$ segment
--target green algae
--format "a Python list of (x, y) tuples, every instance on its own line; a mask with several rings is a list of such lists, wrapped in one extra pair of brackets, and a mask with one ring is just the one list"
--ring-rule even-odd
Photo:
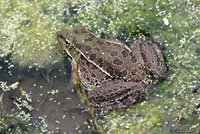
[(37, 129), (34, 129), (30, 127), (26, 124), (22, 122), (18, 119), (14, 117), (6, 115), (7, 114), (0, 114), (0, 133), (3, 134), (31, 134), (29, 133), (34, 134), (40, 134), (44, 133)]
[[(190, 1), (174, 1), (171, 3), (160, 1), (160, 3), (154, 3), (152, 8), (158, 17), (154, 21), (154, 17), (150, 17), (155, 24), (151, 23), (148, 24), (149, 29), (142, 25), (144, 24), (139, 25), (150, 34), (150, 38), (155, 41), (159, 43), (164, 50), (163, 50), (169, 70), (167, 79), (162, 81), (156, 88), (152, 89), (153, 91), (149, 96), (146, 101), (129, 108), (129, 110), (126, 110), (126, 118), (123, 116), (114, 117), (119, 114), (123, 111), (114, 111), (105, 117), (107, 121), (104, 125), (108, 132), (109, 133), (170, 133), (175, 128), (178, 130), (190, 130), (194, 133), (198, 133), (200, 131), (199, 122), (199, 110), (198, 106), (200, 102), (199, 99), (199, 92), (195, 93), (191, 92), (199, 85), (200, 77), (199, 62), (200, 56), (197, 50), (199, 50), (199, 31), (198, 33), (199, 25), (199, 11), (198, 2), (194, 3)], [(164, 24), (162, 18), (167, 18), (169, 22), (169, 26)], [(142, 115), (142, 117), (132, 116), (132, 112), (137, 115)], [(186, 120), (187, 123), (181, 124), (181, 120)], [(138, 119), (145, 120), (144, 122), (137, 122)], [(148, 105), (144, 105), (144, 104), (147, 100)], [(142, 11), (140, 16), (144, 16)], [(145, 1), (141, 2), (145, 5)], [(149, 112), (150, 112), (152, 116), (149, 116)], [(131, 117), (133, 119), (130, 121), (129, 121)], [(109, 127), (110, 125), (116, 127)]]
[[(158, 106), (149, 106), (151, 105), (147, 102), (144, 102), (140, 105), (136, 104), (132, 109), (122, 110), (118, 112), (113, 112), (105, 117), (106, 118), (106, 122), (104, 126), (109, 131), (106, 133), (134, 133), (141, 132), (146, 133), (151, 129), (154, 127), (162, 125), (161, 124), (162, 109), (157, 107)], [(111, 121), (110, 118), (113, 118)], [(110, 128), (114, 128), (115, 129), (110, 129)]]
[[(166, 80), (161, 81), (154, 87), (150, 89), (151, 91), (149, 95), (145, 100), (126, 109), (121, 109), (113, 111), (106, 115), (101, 119), (99, 119), (107, 133), (147, 133), (151, 134), (164, 133), (169, 134), (172, 128), (183, 129), (194, 129), (197, 134), (200, 129), (199, 107), (200, 101), (200, 93), (198, 89), (194, 94), (193, 90), (200, 85), (200, 33), (200, 26), (199, 22), (200, 14), (200, 1), (184, 0), (181, 1), (177, 0), (157, 0), (137, 0), (133, 1), (127, 0), (115, 0), (111, 1), (107, 0), (100, 1), (94, 0), (61, 1), (53, 0), (54, 1), (46, 0), (41, 2), (36, 0), (27, 2), (14, 0), (6, 1), (2, 0), (0, 8), (0, 30), (1, 28), (0, 56), (3, 57), (10, 54), (13, 62), (21, 67), (36, 67), (48, 69), (53, 67), (53, 63), (59, 63), (63, 60), (63, 56), (59, 51), (56, 40), (56, 31), (67, 29), (73, 29), (78, 26), (84, 27), (99, 36), (109, 39), (120, 39), (129, 44), (134, 40), (142, 36), (150, 39), (159, 44), (164, 54), (169, 71)], [(181, 123), (183, 119), (187, 123)]]
[(2, 41), (0, 47), (1, 53), (1, 57), (8, 56), (6, 55), (11, 54), (12, 60), (13, 62), (23, 68), (31, 67), (35, 67), (49, 69), (53, 64), (63, 60), (63, 56), (59, 52), (59, 50), (56, 44), (56, 34), (57, 28), (56, 30), (57, 24), (55, 19), (54, 21), (54, 15), (56, 14), (53, 9), (56, 5), (55, 1), (49, 1), (52, 6), (48, 8), (44, 6), (48, 1), (38, 2), (40, 1), (29, 2), (13, 0), (14, 1), (1, 1), (1, 15), (0, 13), (1, 19), (0, 23), (1, 29), (1, 35), (0, 37)]

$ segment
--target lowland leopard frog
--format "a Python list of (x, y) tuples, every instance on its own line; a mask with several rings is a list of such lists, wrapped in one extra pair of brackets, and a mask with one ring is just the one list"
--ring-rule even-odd
[[(91, 106), (98, 109), (103, 109), (110, 110), (118, 108), (123, 108), (128, 106), (134, 103), (143, 98), (146, 94), (145, 87), (150, 84), (153, 78), (164, 78), (166, 71), (166, 67), (163, 56), (161, 51), (157, 45), (148, 40), (137, 40), (129, 47), (123, 43), (119, 41), (109, 40), (102, 39), (97, 37), (93, 34), (84, 29), (79, 27), (74, 30), (70, 30), (62, 31), (57, 32), (57, 37), (59, 44), (65, 54), (66, 53), (70, 58), (74, 58), (74, 57), (77, 52), (80, 56), (77, 62), (77, 66), (83, 85), (87, 87), (94, 88), (88, 94), (88, 99)], [(65, 40), (64, 44), (62, 40)]]

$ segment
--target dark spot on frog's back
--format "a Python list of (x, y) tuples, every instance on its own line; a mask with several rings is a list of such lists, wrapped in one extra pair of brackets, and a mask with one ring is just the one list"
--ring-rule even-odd
[(97, 63), (101, 68), (103, 65), (103, 58), (99, 58), (97, 61)]
[(107, 42), (107, 45), (111, 45), (111, 43), (109, 42)]
[(107, 74), (105, 77), (105, 80), (111, 79), (110, 78)]
[(137, 61), (136, 57), (134, 56), (132, 56), (131, 61), (134, 63), (138, 62)]
[(123, 63), (124, 62), (118, 59), (114, 59), (116, 60), (113, 60), (113, 63), (116, 65), (122, 65)]
[(96, 54), (91, 54), (89, 58), (90, 58), (90, 60), (94, 61), (96, 58)]
[(91, 69), (95, 70), (98, 69), (95, 65), (92, 65)]
[(77, 43), (76, 42), (75, 47), (78, 47), (76, 48), (81, 49), (81, 44)]
[(85, 49), (86, 51), (90, 51), (91, 49), (91, 47), (90, 46), (86, 46)]
[(91, 69), (96, 70), (97, 68), (94, 64)]
[(128, 51), (127, 50), (123, 50), (122, 52), (122, 56), (125, 57), (129, 56), (128, 55)]
[(111, 76), (113, 73), (113, 67), (109, 66), (108, 66), (106, 70)]
[(87, 67), (90, 67), (91, 63), (90, 65), (90, 62), (87, 61), (86, 64)]
[(91, 41), (94, 39), (92, 37), (88, 37), (90, 38), (85, 39), (86, 42)]
[(96, 51), (100, 51), (100, 48), (96, 47), (93, 49)]
[(118, 52), (117, 51), (113, 51), (109, 54), (112, 56), (117, 56), (118, 54)]
[(124, 71), (120, 72), (119, 76), (120, 74), (120, 77), (125, 77), (127, 74), (127, 70), (122, 70)]
[(99, 40), (97, 40), (97, 42), (99, 45), (103, 45), (103, 41)]

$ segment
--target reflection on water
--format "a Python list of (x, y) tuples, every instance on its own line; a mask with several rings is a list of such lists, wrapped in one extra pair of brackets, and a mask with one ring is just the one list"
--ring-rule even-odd
[[(19, 83), (16, 89), (12, 89), (9, 91), (5, 91), (3, 96), (2, 103), (1, 111), (6, 112), (9, 116), (9, 114), (13, 114), (19, 117), (32, 127), (38, 127), (44, 131), (46, 131), (49, 133), (57, 133), (61, 134), (65, 132), (66, 133), (77, 133), (89, 132), (87, 120), (90, 118), (87, 112), (81, 112), (85, 110), (84, 105), (80, 106), (81, 104), (80, 100), (76, 93), (74, 86), (71, 79), (71, 71), (69, 66), (68, 68), (66, 64), (64, 67), (59, 67), (51, 71), (47, 76), (44, 72), (40, 71), (32, 70), (21, 70), (14, 67), (9, 69), (9, 62), (2, 61), (0, 64), (1, 67), (0, 72), (0, 81), (7, 82), (6, 85), (10, 85), (17, 82), (20, 75), (22, 78), (22, 86), (24, 94), (24, 100), (22, 101), (18, 98), (21, 98), (21, 94), (19, 88)], [(0, 89), (0, 95), (4, 92)], [(26, 104), (23, 107), (22, 104)], [(27, 102), (28, 104), (23, 103)]]

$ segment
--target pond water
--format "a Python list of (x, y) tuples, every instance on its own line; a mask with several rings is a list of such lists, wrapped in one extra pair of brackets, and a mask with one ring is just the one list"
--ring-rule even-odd
[[(7, 60), (1, 61), (1, 67), (2, 67), (0, 71), (1, 77), (0, 76), (1, 85), (4, 91), (1, 90), (0, 93), (2, 96), (1, 108), (0, 110), (7, 115), (14, 118), (19, 119), (25, 124), (22, 125), (28, 126), (30, 130), (30, 133), (36, 133), (46, 132), (54, 134), (55, 133), (79, 133), (88, 132), (92, 131), (88, 127), (90, 118), (86, 110), (85, 106), (81, 103), (71, 80), (71, 71), (70, 66), (66, 64), (61, 68), (56, 68), (48, 74), (40, 70), (28, 69), (21, 70), (15, 67), (9, 68), (10, 62), (5, 62)], [(4, 128), (2, 124), (3, 120), (1, 120), (1, 126), (0, 132), (3, 133), (9, 132), (16, 133), (24, 132), (23, 127), (20, 127), (19, 122), (12, 121), (7, 124), (8, 126)], [(20, 98), (22, 97), (19, 84), (19, 78), (21, 81), (24, 96), (23, 102)], [(41, 130), (39, 132), (35, 130), (37, 129)], [(11, 89), (7, 91), (5, 91), (6, 89)], [(16, 88), (13, 86), (16, 85)], [(8, 86), (7, 88), (4, 86)]]

